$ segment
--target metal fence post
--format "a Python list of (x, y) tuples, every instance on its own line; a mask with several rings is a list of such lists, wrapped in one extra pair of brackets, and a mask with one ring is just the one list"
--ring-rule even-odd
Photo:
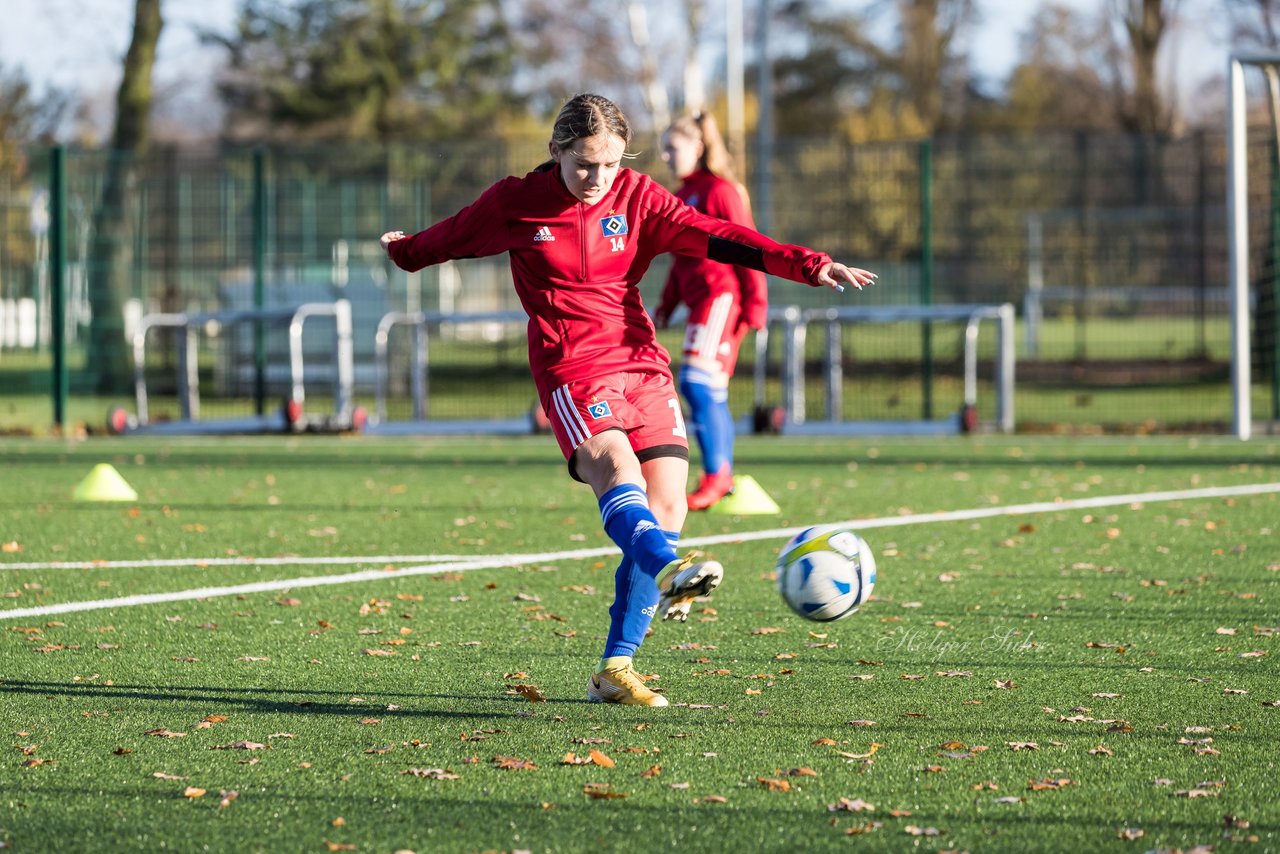
[[(254, 309), (260, 312), (265, 308), (265, 267), (267, 216), (267, 199), (265, 181), (265, 152), (260, 146), (253, 150), (253, 279)], [(255, 372), (254, 395), (256, 415), (261, 416), (265, 413), (266, 383), (266, 349), (265, 326), (260, 318), (254, 321), (254, 362)]]
[(66, 223), (66, 171), (64, 146), (55, 145), (50, 152), (50, 213), (49, 246), (51, 320), (53, 373), (52, 380), (53, 422), (61, 432), (66, 424), (69, 383), (66, 353), (66, 246), (67, 242)]
[[(920, 303), (925, 306), (932, 306), (934, 301), (933, 284), (932, 217), (932, 141), (927, 139), (920, 143), (919, 155), (921, 223), (920, 228), (921, 265), (920, 270)], [(922, 345), (922, 417), (926, 420), (933, 420), (933, 395), (934, 373), (932, 338), (932, 322), (927, 320), (921, 325)]]

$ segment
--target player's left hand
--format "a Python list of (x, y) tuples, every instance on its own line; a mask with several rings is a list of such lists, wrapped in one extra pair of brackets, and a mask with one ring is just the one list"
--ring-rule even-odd
[(822, 286), (831, 287), (838, 290), (843, 290), (846, 283), (860, 290), (866, 286), (873, 284), (877, 276), (873, 273), (863, 269), (849, 267), (838, 262), (831, 262), (820, 269), (817, 278), (817, 283)]
[(380, 239), (380, 244), (385, 251), (390, 243), (404, 238), (405, 234), (401, 231), (390, 231), (382, 235)]

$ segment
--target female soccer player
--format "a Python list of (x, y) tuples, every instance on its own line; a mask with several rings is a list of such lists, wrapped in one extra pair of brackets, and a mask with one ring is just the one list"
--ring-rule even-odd
[(646, 176), (622, 167), (632, 129), (619, 107), (602, 96), (585, 94), (569, 99), (556, 118), (549, 144), (550, 160), (527, 175), (500, 180), (459, 213), (413, 235), (391, 230), (380, 239), (391, 260), (409, 272), (452, 259), (508, 253), (515, 289), (527, 314), (530, 367), (540, 399), (573, 478), (591, 486), (599, 503), (604, 530), (623, 552), (603, 655), (588, 682), (588, 700), (651, 706), (667, 706), (667, 698), (649, 689), (631, 665), (653, 616), (660, 608), (665, 619), (685, 620), (695, 597), (706, 595), (720, 583), (724, 569), (715, 561), (680, 560), (674, 549), (687, 512), (688, 442), (667, 354), (641, 301), (637, 285), (652, 259), (663, 251), (728, 261), (817, 286), (861, 288), (875, 280), (873, 273), (834, 262), (829, 256), (798, 246), (781, 245), (750, 229), (698, 213)]
[[(765, 277), (760, 270), (680, 255), (675, 256), (654, 319), (658, 328), (666, 328), (676, 307), (683, 301), (689, 308), (678, 387), (688, 404), (692, 430), (702, 453), (702, 473), (697, 488), (687, 498), (688, 510), (706, 510), (732, 491), (734, 428), (728, 401), (728, 385), (734, 371), (741, 342), (748, 329), (762, 329), (766, 322), (767, 298)], [(712, 115), (704, 113), (678, 118), (663, 134), (663, 158), (681, 184), (675, 196), (700, 212), (753, 228), (746, 191), (733, 175), (729, 156)]]

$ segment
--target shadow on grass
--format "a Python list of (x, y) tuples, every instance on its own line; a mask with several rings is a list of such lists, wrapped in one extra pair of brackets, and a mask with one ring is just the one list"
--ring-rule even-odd
[[(496, 715), (516, 716), (516, 712), (494, 711), (479, 705), (508, 704), (525, 712), (529, 707), (529, 701), (516, 695), (493, 694), (376, 692), (300, 689), (268, 689), (260, 687), (198, 686), (189, 688), (176, 686), (77, 684), (38, 681), (0, 680), (0, 693), (44, 697), (85, 698), (89, 697), (127, 701), (183, 702), (236, 706), (245, 711), (261, 713), (324, 715), (350, 715), (375, 711), (385, 702), (412, 703), (424, 701), (441, 701), (445, 704), (470, 704), (472, 709), (442, 708), (398, 708), (394, 713), (398, 718), (466, 718), (491, 719)], [(378, 703), (351, 703), (345, 699), (362, 693), (374, 694)], [(586, 704), (586, 699), (555, 701)]]

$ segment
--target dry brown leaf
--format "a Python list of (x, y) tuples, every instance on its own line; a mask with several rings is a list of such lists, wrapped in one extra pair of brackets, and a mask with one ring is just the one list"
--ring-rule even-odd
[(784, 632), (785, 628), (775, 627), (766, 627), (752, 630), (751, 635), (770, 635)]
[(607, 768), (615, 767), (616, 763), (613, 759), (597, 749), (592, 749), (589, 754), (590, 761), (599, 766)]
[(841, 751), (836, 751), (837, 754), (847, 759), (857, 760), (870, 758), (882, 746), (880, 743), (872, 742), (867, 753), (857, 754)]
[(1217, 789), (1203, 788), (1191, 788), (1193, 789), (1174, 791), (1175, 797), (1185, 797), (1193, 799), (1200, 797), (1217, 797), (1220, 793)]
[(332, 852), (343, 851), (353, 851), (357, 849), (356, 844), (346, 843), (339, 843), (330, 841), (326, 839), (323, 842), (327, 849)]
[(266, 744), (251, 741), (243, 740), (224, 745), (215, 745), (208, 748), (214, 750), (226, 750), (230, 749), (249, 750), (255, 750), (268, 749)]
[(1013, 751), (1030, 750), (1040, 750), (1037, 742), (1007, 742), (1007, 746)]
[(846, 797), (842, 797), (839, 802), (827, 805), (828, 811), (833, 812), (847, 811), (852, 812), (871, 811), (875, 811), (875, 806), (861, 799), (850, 799)]
[(776, 778), (758, 777), (756, 781), (770, 791), (779, 792), (788, 792), (791, 788), (790, 782), (784, 779)]
[(1067, 778), (1045, 778), (1040, 780), (1034, 780), (1028, 781), (1028, 788), (1033, 791), (1037, 791), (1049, 789), (1060, 789), (1075, 782)]
[(203, 796), (207, 793), (205, 789), (197, 787), (187, 787), (183, 793), (183, 797), (188, 798), (198, 798)]
[(641, 773), (641, 777), (645, 779), (650, 779), (661, 775), (662, 771), (662, 765), (653, 765), (645, 771)]
[(583, 793), (594, 799), (617, 799), (629, 797), (629, 793), (618, 792), (614, 790), (610, 784), (596, 783), (589, 783), (582, 788)]
[(518, 685), (509, 685), (508, 687), (521, 696), (532, 702), (545, 702), (546, 698), (535, 685), (522, 684)]
[(185, 737), (188, 733), (171, 731), (166, 728), (157, 728), (146, 732), (145, 735), (149, 736), (158, 737), (170, 738)]
[(460, 779), (460, 776), (447, 769), (433, 768), (429, 769), (415, 768), (410, 768), (399, 773), (402, 775), (408, 775), (425, 778), (439, 780), (453, 780)]
[(1129, 841), (1133, 841), (1141, 838), (1145, 835), (1145, 831), (1140, 828), (1120, 828), (1117, 832), (1117, 837)]
[(933, 827), (921, 827), (913, 825), (909, 825), (904, 828), (904, 832), (910, 835), (917, 836), (937, 836), (941, 835), (941, 831)]
[(491, 760), (496, 767), (501, 770), (536, 770), (538, 766), (533, 761), (521, 759), (516, 757), (502, 756), (494, 756)]
[(726, 797), (718, 795), (708, 795), (701, 799), (703, 803), (711, 803), (724, 804), (729, 801)]

